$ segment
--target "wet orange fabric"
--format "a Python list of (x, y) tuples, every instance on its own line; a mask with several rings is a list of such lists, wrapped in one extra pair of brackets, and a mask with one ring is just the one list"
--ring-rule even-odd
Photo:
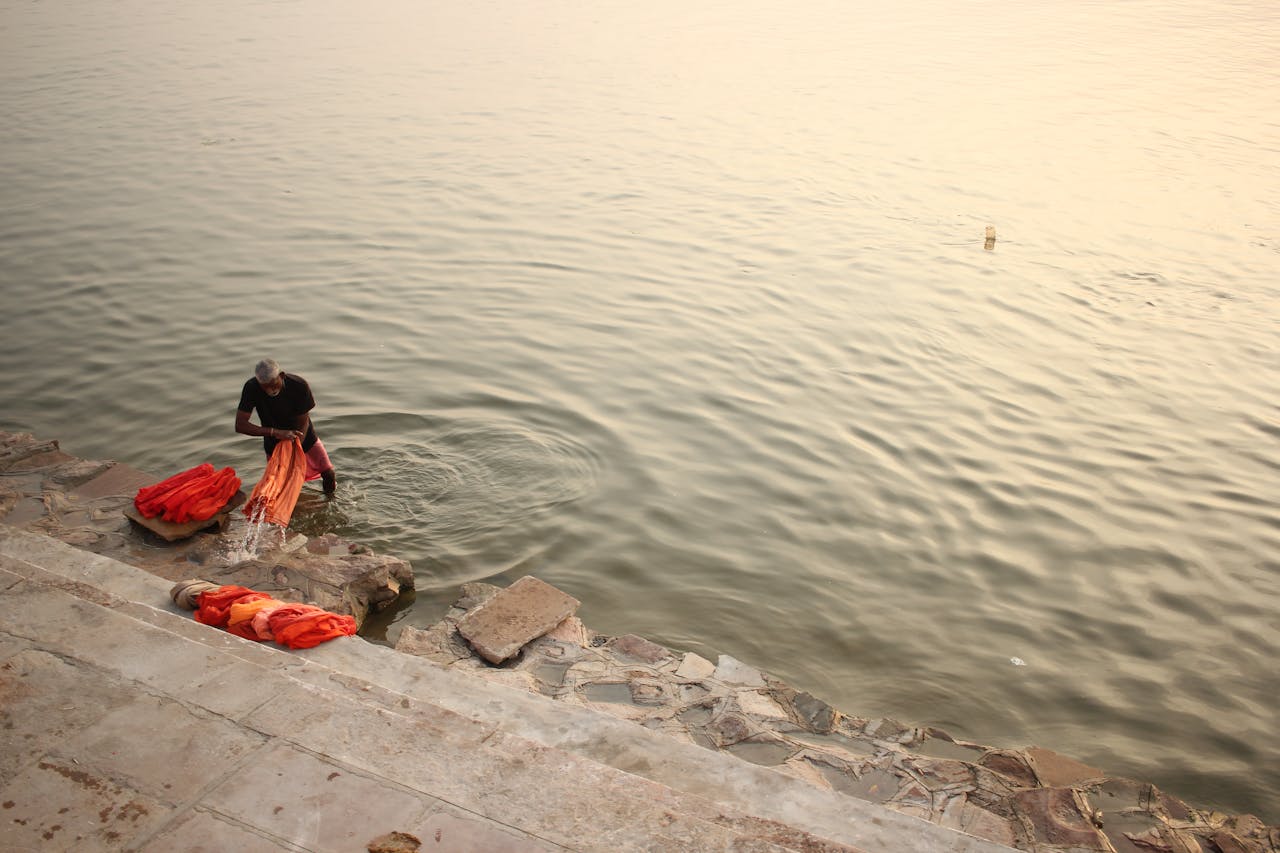
[(289, 604), (271, 611), (268, 617), (271, 632), (276, 642), (294, 649), (309, 648), (336, 637), (355, 635), (357, 627), (353, 616), (336, 614), (313, 606)]
[(304, 481), (306, 470), (306, 457), (299, 440), (294, 440), (278, 442), (269, 460), (263, 476), (252, 492), (244, 510), (246, 516), (253, 517), (261, 510), (263, 520), (283, 527), (288, 525)]
[(163, 480), (155, 484), (143, 487), (136, 493), (134, 501), (136, 508), (146, 517), (153, 517), (161, 512), (163, 508), (163, 497), (167, 494), (193, 479), (214, 473), (214, 468), (210, 463), (205, 462)]
[(205, 520), (212, 517), (239, 489), (240, 481), (232, 468), (228, 467), (216, 472), (211, 464), (206, 462), (152, 485), (141, 488), (135, 496), (134, 503), (139, 512), (146, 518), (162, 517), (166, 521), (177, 523)]
[(226, 627), (230, 614), (230, 607), (238, 601), (249, 601), (271, 598), (268, 594), (254, 591), (241, 586), (227, 585), (203, 592), (197, 598), (197, 608), (194, 617), (198, 622), (216, 627)]
[(256, 629), (257, 622), (256, 617), (259, 613), (265, 610), (269, 611), (285, 605), (284, 603), (269, 597), (257, 598), (247, 600), (243, 597), (231, 604), (226, 628), (229, 633), (259, 642), (274, 639), (270, 634), (263, 636)]

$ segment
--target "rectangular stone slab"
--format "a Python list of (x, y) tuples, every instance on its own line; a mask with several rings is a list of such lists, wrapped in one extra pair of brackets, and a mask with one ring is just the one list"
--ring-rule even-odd
[(579, 601), (554, 587), (531, 576), (525, 576), (466, 614), (458, 621), (458, 631), (486, 661), (498, 664), (516, 655), (525, 644), (547, 633), (576, 611)]
[(246, 500), (246, 496), (243, 490), (239, 490), (214, 515), (207, 519), (182, 523), (167, 522), (158, 517), (146, 518), (138, 511), (131, 501), (123, 508), (123, 514), (132, 521), (170, 542), (188, 538), (200, 531), (216, 526), (220, 531), (225, 529), (229, 521), (230, 512)]

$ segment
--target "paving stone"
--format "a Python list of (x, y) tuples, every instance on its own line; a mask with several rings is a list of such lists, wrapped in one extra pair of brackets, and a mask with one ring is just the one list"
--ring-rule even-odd
[(807, 724), (812, 731), (819, 733), (827, 733), (833, 729), (839, 716), (832, 706), (808, 693), (800, 693), (793, 699), (793, 705), (801, 719)]
[(261, 747), (264, 738), (253, 732), (248, 732), (226, 720), (195, 712), (172, 700), (144, 694), (135, 694), (127, 701), (116, 705), (110, 712), (59, 747), (59, 752), (71, 757), (84, 756), (83, 763), (93, 765), (117, 778), (127, 779), (136, 789), (172, 804), (190, 800), (209, 784), (227, 774), (243, 758)]
[(724, 683), (753, 687), (764, 687), (765, 683), (759, 670), (749, 666), (728, 655), (720, 655), (713, 677)]
[(1041, 785), (1048, 787), (1065, 787), (1084, 781), (1101, 778), (1106, 775), (1103, 771), (1052, 751), (1037, 747), (1031, 747), (1024, 751)]
[(700, 680), (711, 676), (717, 667), (709, 661), (693, 652), (688, 652), (684, 656), (679, 667), (675, 673), (676, 677), (692, 680)]
[(415, 824), (429, 809), (434, 801), (353, 772), (349, 769), (282, 743), (267, 749), (225, 783), (207, 794), (203, 801), (209, 808), (235, 817), (239, 821), (311, 850), (338, 853), (362, 849), (369, 840), (400, 826)]
[(69, 759), (49, 756), (28, 767), (0, 790), (0, 820), (4, 849), (18, 851), (116, 851), (126, 848), (133, 839), (146, 835), (171, 818), (172, 810), (142, 793), (122, 785), (107, 775), (80, 765)]
[(651, 664), (657, 663), (672, 656), (670, 651), (663, 647), (646, 639), (633, 634), (629, 634), (611, 640), (606, 644), (614, 653), (623, 658)]
[(278, 853), (283, 850), (292, 853), (306, 853), (305, 849), (280, 840), (267, 837), (217, 815), (201, 811), (195, 811), (175, 822), (174, 826), (167, 828), (140, 849), (139, 853), (227, 853)]
[(579, 605), (578, 600), (533, 576), (525, 576), (466, 614), (458, 623), (458, 630), (485, 659), (492, 663), (500, 663), (516, 655), (525, 644), (545, 634), (574, 613)]
[(737, 696), (740, 710), (744, 713), (752, 716), (767, 719), (788, 719), (788, 714), (772, 697), (764, 693), (756, 691), (741, 691)]
[(1032, 830), (1038, 843), (1089, 850), (1106, 851), (1111, 845), (1096, 828), (1077, 801), (1075, 792), (1069, 788), (1037, 788), (1018, 792), (1010, 799), (1019, 815)]
[(475, 815), (464, 816), (460, 810), (452, 810), (452, 813), (440, 812), (431, 815), (416, 828), (411, 833), (420, 840), (420, 853), (544, 853), (563, 849), (556, 845), (514, 835), (511, 830)]
[(131, 697), (134, 693), (125, 687), (107, 686), (92, 675), (59, 657), (40, 650), (28, 649), (15, 655), (0, 665), (0, 781), (8, 781), (20, 771), (79, 731), (101, 719), (115, 704)]
[(92, 500), (109, 496), (127, 496), (131, 501), (141, 487), (158, 482), (162, 478), (157, 478), (124, 464), (116, 463), (99, 475), (69, 490), (69, 495), (81, 500)]
[(583, 647), (588, 645), (592, 637), (592, 633), (577, 616), (570, 616), (545, 635), (546, 637), (576, 646)]
[(77, 459), (57, 468), (48, 474), (42, 484), (45, 489), (73, 488), (97, 477), (112, 467), (115, 463), (111, 461)]

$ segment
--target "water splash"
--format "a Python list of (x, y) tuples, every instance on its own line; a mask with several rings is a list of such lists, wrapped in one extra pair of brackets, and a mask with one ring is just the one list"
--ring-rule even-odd
[(254, 506), (251, 514), (248, 518), (244, 533), (239, 542), (224, 555), (229, 565), (258, 558), (264, 549), (274, 549), (283, 543), (286, 529), (265, 520), (265, 504), (260, 502)]

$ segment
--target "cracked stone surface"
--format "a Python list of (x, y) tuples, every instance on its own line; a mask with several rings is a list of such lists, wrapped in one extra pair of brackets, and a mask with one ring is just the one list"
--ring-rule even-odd
[(589, 706), (685, 742), (727, 752), (822, 788), (876, 803), (956, 830), (1035, 853), (1280, 853), (1280, 827), (1269, 827), (1249, 815), (1234, 817), (1194, 808), (1149, 784), (1113, 776), (1046, 748), (1002, 749), (957, 740), (938, 728), (913, 726), (888, 718), (867, 719), (841, 712), (814, 695), (796, 690), (745, 662), (723, 654), (713, 663), (698, 655), (670, 650), (635, 635), (611, 637), (596, 633), (572, 616), (524, 645), (497, 667), (478, 656), (457, 631), (458, 622), (502, 590), (473, 582), (443, 619), (428, 628), (403, 627), (395, 649), (429, 658), (439, 664), (566, 702)]

